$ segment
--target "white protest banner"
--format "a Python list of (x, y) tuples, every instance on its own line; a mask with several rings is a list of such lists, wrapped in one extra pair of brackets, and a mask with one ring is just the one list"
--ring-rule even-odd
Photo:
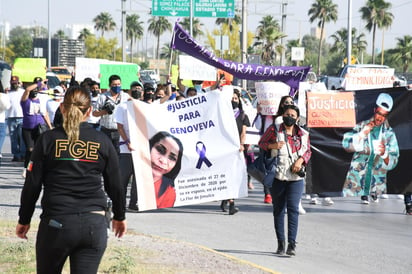
[(163, 104), (148, 104), (138, 101), (129, 101), (128, 106), (130, 141), (135, 149), (132, 153), (137, 185), (139, 206), (139, 210), (188, 205), (247, 196), (247, 178), (245, 162), (243, 153), (239, 152), (240, 141), (230, 101), (233, 90), (224, 87), (224, 91), (213, 91), (179, 101), (169, 101)]
[(290, 87), (282, 82), (256, 82), (255, 85), (257, 99), (260, 106), (262, 115), (274, 115), (276, 114), (279, 103), (282, 96), (289, 95)]
[(394, 77), (394, 68), (362, 68), (348, 67), (347, 73), (344, 81), (345, 90), (360, 90), (367, 89), (388, 88), (393, 87)]
[(191, 80), (215, 81), (217, 76), (217, 72), (216, 68), (201, 61), (188, 55), (179, 55), (179, 71), (180, 79)]

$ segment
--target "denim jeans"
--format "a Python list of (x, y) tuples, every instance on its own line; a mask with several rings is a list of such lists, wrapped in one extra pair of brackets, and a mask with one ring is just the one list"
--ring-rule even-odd
[(0, 123), (0, 155), (2, 152), (2, 148), (5, 140), (6, 134), (6, 123)]
[(282, 181), (275, 179), (271, 189), (270, 188), (271, 192), (273, 208), (274, 223), (277, 239), (280, 241), (285, 241), (286, 239), (284, 229), (284, 222), (285, 210), (287, 207), (288, 227), (288, 232), (287, 239), (289, 243), (295, 243), (297, 235), (298, 228), (299, 208), (299, 203), (303, 192), (304, 182), (303, 180), (293, 181)]
[(23, 118), (19, 118), (9, 117), (7, 120), (7, 124), (9, 132), (11, 147), (11, 151), (14, 157), (17, 158), (23, 158), (25, 157), (26, 149), (25, 144), (23, 140), (22, 133), (22, 128)]
[(104, 215), (93, 213), (81, 213), (70, 215), (61, 215), (53, 217), (42, 217), (37, 234), (36, 249), (37, 273), (41, 274), (56, 273), (61, 273), (63, 267), (67, 257), (70, 257), (70, 267), (71, 273), (97, 273), (98, 267), (107, 245), (107, 220)]

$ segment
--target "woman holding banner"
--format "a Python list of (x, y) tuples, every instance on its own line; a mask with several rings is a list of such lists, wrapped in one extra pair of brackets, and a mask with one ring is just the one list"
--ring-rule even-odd
[(299, 207), (300, 199), (303, 191), (305, 174), (304, 167), (309, 161), (311, 154), (309, 138), (309, 133), (297, 125), (300, 114), (298, 107), (294, 105), (286, 105), (282, 116), (283, 122), (278, 128), (272, 124), (264, 133), (259, 142), (259, 146), (264, 150), (269, 152), (274, 156), (278, 157), (275, 178), (272, 186), (270, 189), (272, 197), (274, 223), (278, 244), (278, 248), (275, 254), (282, 255), (285, 253), (285, 245), (284, 220), (285, 210), (287, 207), (288, 223), (288, 245), (286, 255), (295, 256), (296, 238), (298, 229)]
[(180, 171), (183, 152), (183, 145), (179, 139), (167, 132), (161, 131), (156, 134), (149, 140), (152, 172), (154, 183), (157, 206), (159, 208), (173, 207), (176, 199), (176, 193), (174, 187), (174, 181)]

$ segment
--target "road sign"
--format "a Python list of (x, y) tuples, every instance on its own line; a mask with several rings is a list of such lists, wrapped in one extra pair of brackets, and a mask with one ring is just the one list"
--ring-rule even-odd
[[(227, 18), (233, 18), (235, 9), (234, 0), (193, 0), (194, 6), (194, 17), (204, 17)], [(166, 16), (189, 17), (190, 15), (190, 0), (152, 0), (152, 16)]]

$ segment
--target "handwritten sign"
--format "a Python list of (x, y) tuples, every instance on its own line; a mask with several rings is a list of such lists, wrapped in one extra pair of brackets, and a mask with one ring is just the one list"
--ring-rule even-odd
[(201, 61), (190, 56), (186, 55), (179, 55), (179, 71), (181, 79), (191, 80), (195, 80), (216, 81), (216, 68)]
[(13, 75), (19, 77), (21, 82), (28, 82), (32, 83), (35, 77), (40, 77), (44, 79), (46, 78), (46, 73), (47, 67), (45, 58), (16, 58), (13, 67)]
[(102, 89), (106, 89), (110, 86), (108, 80), (111, 75), (116, 75), (120, 76), (122, 86), (125, 90), (129, 88), (131, 83), (138, 80), (138, 64), (100, 64), (100, 86)]
[(289, 94), (290, 87), (282, 82), (256, 82), (255, 85), (257, 99), (261, 109), (261, 114), (266, 115), (276, 115), (277, 111), (281, 97)]
[(358, 90), (367, 89), (386, 88), (393, 87), (394, 78), (394, 69), (390, 68), (357, 68), (349, 67), (346, 74), (345, 79), (345, 83), (344, 85), (346, 90)]
[(306, 94), (308, 102), (307, 105), (307, 109), (308, 113), (307, 122), (308, 127), (312, 127), (316, 128), (323, 127), (354, 127), (356, 123), (355, 116), (355, 106), (353, 92), (338, 92), (334, 93), (330, 92), (326, 93), (319, 93), (307, 92)]

